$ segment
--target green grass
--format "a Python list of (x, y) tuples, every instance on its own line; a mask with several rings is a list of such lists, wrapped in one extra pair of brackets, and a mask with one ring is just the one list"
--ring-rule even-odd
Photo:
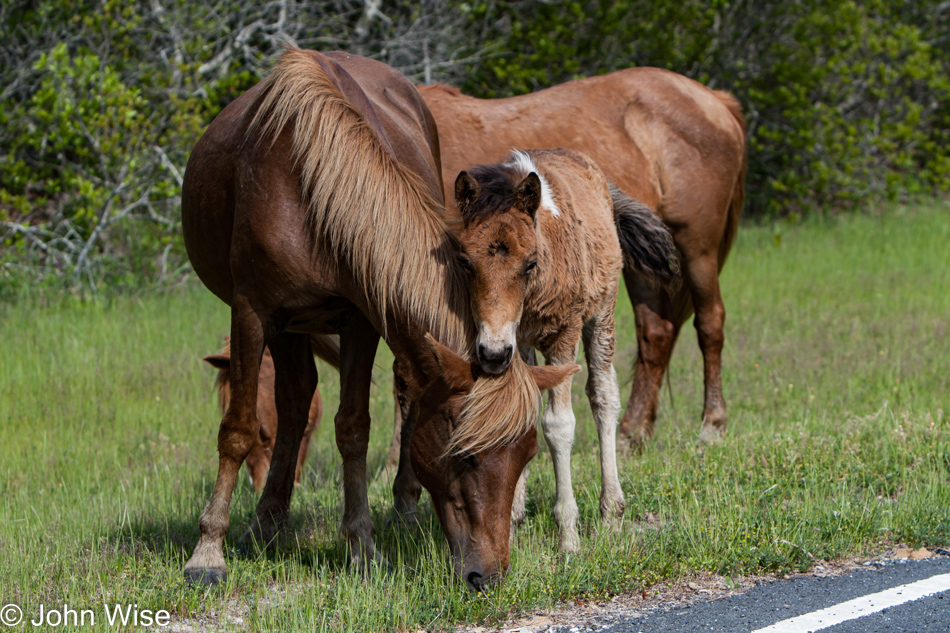
[[(452, 575), (443, 538), (425, 496), (421, 531), (386, 527), (391, 481), (382, 470), (391, 429), (392, 408), (389, 352), (380, 351), (371, 402), (370, 497), (379, 548), (395, 563), (396, 572), (363, 578), (350, 572), (338, 528), (341, 516), (340, 471), (331, 422), (338, 397), (338, 376), (321, 365), (321, 387), (328, 413), (315, 437), (306, 484), (293, 500), (291, 525), (275, 553), (244, 552), (234, 544), (257, 499), (243, 477), (236, 491), (226, 552), (230, 571), (226, 586), (208, 590), (187, 587), (181, 570), (197, 538), (197, 520), (216, 474), (215, 442), (218, 416), (212, 391), (213, 373), (199, 358), (219, 347), (229, 325), (226, 307), (201, 288), (141, 298), (118, 297), (88, 304), (69, 299), (24, 299), (0, 309), (0, 604), (16, 602), (30, 618), (42, 604), (97, 609), (97, 627), (104, 630), (103, 600), (169, 610), (176, 620), (254, 630), (409, 630), (489, 623), (507, 615), (579, 596), (599, 596), (647, 588), (658, 580), (701, 570), (729, 575), (807, 569), (814, 560), (871, 553), (898, 542), (914, 545), (950, 545), (950, 257), (950, 210), (945, 206), (895, 209), (883, 216), (744, 227), (721, 279), (728, 313), (724, 384), (730, 418), (728, 437), (704, 451), (696, 447), (702, 404), (702, 367), (693, 329), (686, 327), (671, 364), (672, 404), (665, 386), (655, 440), (641, 456), (624, 457), (619, 465), (628, 506), (625, 526), (617, 534), (603, 530), (598, 520), (599, 482), (594, 424), (583, 392), (584, 374), (575, 377), (575, 489), (581, 513), (583, 552), (566, 560), (559, 553), (551, 511), (555, 482), (545, 448), (532, 464), (527, 519), (520, 532), (508, 583), (488, 595), (470, 595)], [(619, 302), (617, 366), (625, 395), (636, 350), (632, 313), (625, 297)]]

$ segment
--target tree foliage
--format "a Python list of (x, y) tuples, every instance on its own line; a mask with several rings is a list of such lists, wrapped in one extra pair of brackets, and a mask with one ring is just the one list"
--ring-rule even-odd
[(950, 117), (950, 2), (891, 3), (884, 0), (847, 1), (669, 0), (510, 2), (479, 0), (461, 5), (485, 31), (485, 39), (506, 53), (470, 66), (464, 86), (470, 92), (494, 96), (519, 94), (574, 78), (635, 66), (658, 66), (682, 73), (710, 86), (733, 91), (743, 104), (750, 130), (747, 214), (801, 212), (819, 205), (843, 209), (871, 199), (891, 199), (906, 194), (946, 191), (950, 186)]
[(475, 96), (496, 97), (523, 93), (571, 79), (637, 65), (662, 66), (738, 95), (750, 124), (747, 214), (803, 212), (817, 207), (844, 209), (869, 201), (948, 191), (950, 182), (950, 1), (930, 0), (914, 2), (803, 0), (678, 0), (514, 0), (342, 0), (190, 3), (183, 0), (15, 0), (0, 5), (0, 184), (0, 277), (6, 285), (44, 280), (80, 285), (138, 285), (144, 280), (177, 280), (188, 268), (180, 236), (178, 197), (187, 155), (203, 128), (224, 106), (261, 78), (284, 41), (316, 49), (342, 49), (386, 61), (418, 82), (453, 82)]

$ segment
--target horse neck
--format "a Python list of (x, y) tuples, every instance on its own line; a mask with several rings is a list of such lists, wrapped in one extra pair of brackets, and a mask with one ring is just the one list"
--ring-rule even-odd
[(538, 258), (536, 273), (530, 277), (525, 296), (525, 309), (538, 310), (544, 305), (548, 308), (542, 318), (554, 317), (561, 308), (564, 295), (574, 295), (576, 291), (575, 285), (587, 285), (585, 267), (577, 260), (585, 256), (577, 249), (576, 222), (562, 208), (560, 217), (554, 218), (547, 209), (540, 208), (536, 224), (536, 238)]

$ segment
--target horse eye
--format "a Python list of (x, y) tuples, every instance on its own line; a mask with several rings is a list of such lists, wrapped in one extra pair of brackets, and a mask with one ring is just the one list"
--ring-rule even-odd
[(461, 457), (461, 460), (468, 466), (473, 468), (477, 466), (477, 459), (474, 454), (468, 453)]
[(524, 268), (524, 274), (530, 274), (535, 268), (537, 264), (537, 259), (533, 259), (527, 263)]
[(457, 258), (460, 266), (466, 273), (470, 273), (474, 272), (474, 267), (471, 260), (467, 256), (463, 254), (459, 254)]

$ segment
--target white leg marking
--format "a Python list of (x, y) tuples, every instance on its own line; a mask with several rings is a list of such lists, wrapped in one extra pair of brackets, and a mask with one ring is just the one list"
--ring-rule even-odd
[(542, 427), (546, 441), (551, 451), (556, 481), (556, 501), (553, 512), (555, 520), (559, 527), (561, 548), (566, 553), (576, 552), (579, 548), (579, 539), (577, 531), (578, 510), (572, 488), (570, 461), (576, 423), (570, 400), (570, 380), (566, 380), (549, 392), (547, 406), (542, 417)]
[(615, 370), (612, 364), (608, 364), (606, 372), (594, 365), (589, 367), (589, 377), (586, 390), (597, 426), (600, 448), (602, 485), (600, 505), (601, 515), (604, 520), (612, 523), (621, 518), (625, 507), (625, 502), (619, 479), (616, 455), (616, 432), (621, 410), (619, 389)]

